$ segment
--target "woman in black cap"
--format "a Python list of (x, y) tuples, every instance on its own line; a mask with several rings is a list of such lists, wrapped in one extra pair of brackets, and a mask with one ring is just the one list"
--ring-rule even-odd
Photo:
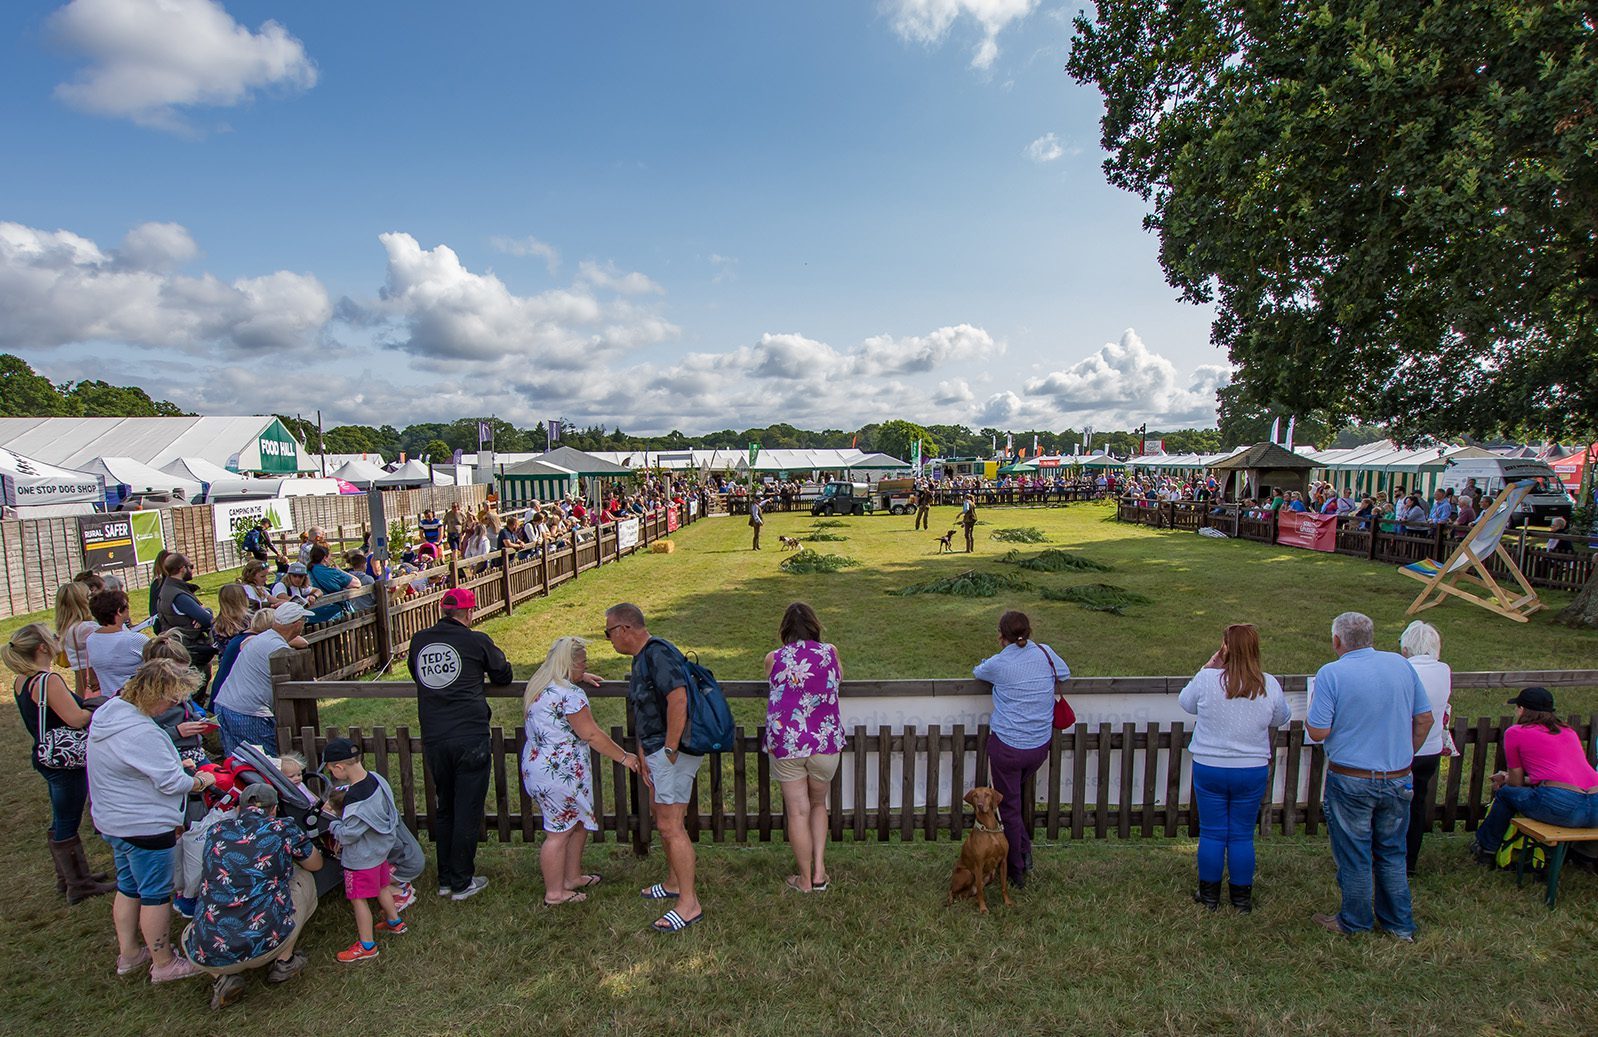
[(1503, 751), (1507, 770), (1492, 774), (1495, 796), (1489, 813), (1477, 831), (1471, 852), (1479, 861), (1488, 862), (1496, 855), (1514, 815), (1568, 827), (1598, 827), (1598, 773), (1589, 763), (1577, 732), (1557, 719), (1552, 693), (1541, 687), (1527, 687), (1508, 703), (1516, 706), (1515, 724), (1504, 732)]

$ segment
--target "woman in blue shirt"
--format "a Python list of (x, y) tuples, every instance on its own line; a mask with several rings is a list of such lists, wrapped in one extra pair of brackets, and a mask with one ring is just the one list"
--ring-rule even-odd
[[(329, 554), (326, 544), (316, 543), (309, 552), (309, 575), (311, 584), (320, 590), (324, 596), (348, 589), (354, 580), (349, 573), (325, 564)], [(350, 611), (351, 607), (346, 600), (312, 609), (309, 622), (320, 623), (334, 619)]]
[(1020, 611), (1006, 611), (999, 619), (1000, 652), (976, 665), (972, 676), (993, 686), (993, 708), (986, 748), (992, 786), (1000, 793), (999, 813), (1009, 845), (1007, 860), (1008, 882), (1019, 888), (1025, 885), (1025, 874), (1031, 867), (1031, 837), (1022, 822), (1022, 788), (1047, 758), (1051, 739), (1056, 682), (1069, 679), (1069, 666), (1048, 646), (1032, 641), (1029, 618)]

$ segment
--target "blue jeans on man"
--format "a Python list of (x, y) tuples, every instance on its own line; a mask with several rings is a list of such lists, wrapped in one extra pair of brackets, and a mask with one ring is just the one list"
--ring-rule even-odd
[(1406, 870), (1406, 842), (1413, 794), (1411, 777), (1370, 779), (1327, 773), (1324, 804), (1341, 897), (1338, 920), (1345, 933), (1370, 931), (1376, 923), (1394, 937), (1411, 938), (1415, 933), (1411, 896)]
[(1582, 793), (1571, 789), (1505, 785), (1496, 792), (1489, 812), (1477, 830), (1476, 839), (1481, 849), (1490, 854), (1497, 853), (1507, 833), (1512, 816), (1523, 815), (1532, 819), (1566, 827), (1598, 827), (1598, 792)]

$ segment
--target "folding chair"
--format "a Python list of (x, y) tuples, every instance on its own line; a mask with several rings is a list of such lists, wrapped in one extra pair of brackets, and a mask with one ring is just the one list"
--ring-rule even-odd
[[(1407, 616), (1441, 604), (1451, 595), (1519, 622), (1528, 622), (1530, 614), (1543, 607), (1538, 595), (1501, 542), (1510, 520), (1533, 486), (1528, 480), (1508, 487), (1480, 517), (1464, 540), (1443, 563), (1428, 559), (1400, 567), (1401, 574), (1426, 583), (1425, 587), (1406, 611)], [(1512, 588), (1507, 590), (1486, 566), (1485, 562), (1496, 554), (1520, 591), (1518, 597)]]

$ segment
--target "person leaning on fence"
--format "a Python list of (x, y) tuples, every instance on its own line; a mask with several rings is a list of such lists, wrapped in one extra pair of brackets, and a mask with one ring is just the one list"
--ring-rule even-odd
[(195, 567), (183, 554), (170, 554), (165, 563), (165, 577), (157, 601), (161, 631), (175, 633), (189, 652), (192, 664), (201, 675), (201, 682), (195, 693), (197, 700), (203, 702), (211, 674), (211, 664), (216, 654), (213, 644), (214, 615), (200, 602), (198, 586), (192, 582)]
[(412, 637), (406, 662), (417, 689), (417, 708), (426, 765), (432, 775), (434, 791), (433, 838), (438, 858), (439, 895), (462, 901), (485, 889), (489, 879), (475, 874), (476, 853), (491, 770), (490, 713), (484, 682), (502, 686), (512, 683), (513, 671), (504, 654), (488, 635), (469, 627), (477, 598), (469, 588), (451, 588), (440, 598), (441, 620)]
[(654, 900), (677, 899), (677, 905), (652, 924), (655, 932), (679, 932), (704, 917), (695, 884), (695, 852), (684, 825), (696, 774), (704, 758), (680, 752), (688, 721), (686, 675), (679, 650), (668, 641), (650, 636), (641, 610), (632, 603), (619, 603), (606, 610), (604, 634), (618, 653), (632, 657), (628, 695), (643, 764), (640, 772), (651, 794), (652, 813), (665, 849), (668, 865), (667, 878), (640, 891), (643, 898)]
[[(51, 665), (61, 645), (43, 623), (32, 623), (15, 630), (0, 653), (6, 667), (16, 674), (13, 687), (15, 701), (33, 744), (29, 760), (48, 786), (52, 820), (46, 840), (56, 869), (58, 891), (67, 894), (69, 906), (113, 890), (108, 873), (91, 873), (79, 835), (88, 792), (83, 759), (68, 750), (68, 743), (81, 743), (92, 714)], [(48, 733), (62, 730), (70, 734), (47, 739)], [(48, 740), (51, 745), (61, 742), (59, 750), (44, 745)]]
[(1419, 675), (1402, 655), (1374, 650), (1374, 625), (1368, 616), (1349, 611), (1338, 616), (1332, 623), (1332, 648), (1339, 658), (1316, 671), (1306, 728), (1310, 738), (1324, 743), (1327, 762), (1324, 805), (1342, 900), (1338, 914), (1315, 914), (1314, 921), (1331, 931), (1346, 934), (1370, 930), (1376, 923), (1396, 939), (1412, 943), (1416, 931), (1405, 859), (1412, 790), (1412, 760), (1434, 723), (1431, 707)]
[(595, 722), (582, 682), (597, 686), (601, 679), (587, 671), (586, 642), (574, 636), (556, 639), (542, 664), (529, 681), (523, 696), (526, 738), (520, 768), (526, 792), (537, 799), (546, 836), (540, 851), (540, 866), (545, 885), (544, 904), (550, 906), (587, 900), (586, 889), (601, 882), (601, 875), (582, 871), (582, 855), (589, 831), (598, 831), (589, 748), (635, 772), (640, 768), (638, 758), (615, 743)]
[(220, 738), (224, 756), (230, 754), (241, 742), (259, 746), (270, 755), (278, 755), (271, 666), (271, 656), (293, 650), (291, 642), (300, 637), (308, 614), (304, 607), (290, 601), (273, 609), (270, 629), (248, 636), (240, 643), (225, 682), (218, 689), (213, 703), (220, 728)]
[(1221, 645), (1178, 696), (1181, 709), (1197, 716), (1189, 749), (1193, 762), (1193, 797), (1199, 813), (1198, 884), (1193, 900), (1212, 911), (1218, 908), (1223, 871), (1229, 871), (1229, 902), (1241, 912), (1252, 911), (1255, 868), (1254, 834), (1268, 780), (1272, 730), (1287, 722), (1291, 713), (1278, 680), (1262, 670), (1258, 632), (1252, 624), (1233, 624), (1224, 629)]
[(279, 796), (271, 784), (255, 783), (244, 789), (236, 816), (218, 818), (205, 834), (200, 855), (200, 882), (193, 920), (185, 929), (179, 941), (187, 958), (214, 978), (211, 1008), (220, 1010), (236, 1002), (245, 992), (245, 973), (265, 966), (267, 983), (280, 984), (296, 977), (305, 967), (308, 959), (294, 948), (318, 902), (314, 875), (324, 865), (322, 854), (300, 826), (278, 817)]
[(88, 781), (94, 825), (113, 849), (117, 872), (113, 916), (119, 949), (117, 975), (133, 974), (148, 964), (152, 984), (200, 975), (195, 965), (175, 954), (170, 939), (176, 834), (183, 822), (189, 794), (209, 788), (216, 780), (207, 770), (192, 774), (183, 768), (177, 749), (152, 718), (193, 695), (200, 678), (193, 669), (171, 660), (158, 659), (143, 663), (117, 696), (96, 711), (87, 746)]
[[(348, 573), (326, 563), (331, 553), (325, 543), (314, 544), (309, 553), (308, 573), (311, 585), (325, 597), (345, 591), (356, 585), (354, 578)], [(313, 624), (327, 622), (349, 614), (353, 609), (352, 602), (345, 600), (325, 605), (316, 605), (312, 607), (308, 622)]]
[(1429, 815), (1442, 755), (1457, 755), (1447, 729), (1450, 718), (1451, 668), (1441, 661), (1441, 636), (1433, 625), (1418, 620), (1410, 623), (1401, 636), (1400, 653), (1408, 659), (1420, 678), (1430, 704), (1434, 722), (1423, 744), (1416, 750), (1412, 764), (1413, 795), (1406, 841), (1406, 872), (1411, 877), (1416, 875), (1421, 844), (1430, 822)]
[(1492, 805), (1471, 842), (1471, 855), (1483, 864), (1493, 862), (1516, 814), (1565, 828), (1598, 828), (1598, 773), (1590, 763), (1578, 733), (1558, 719), (1552, 694), (1543, 687), (1527, 687), (1507, 703), (1516, 707), (1514, 724), (1503, 732), (1503, 759), (1506, 769), (1492, 775), (1494, 794)]
[(821, 625), (813, 609), (801, 601), (787, 607), (778, 629), (781, 646), (765, 657), (768, 693), (764, 748), (772, 758), (772, 772), (781, 789), (789, 841), (798, 871), (786, 879), (787, 888), (806, 893), (826, 891), (830, 880), (824, 857), (828, 835), (828, 801), (831, 782), (838, 769), (845, 744), (839, 702), (841, 667), (835, 647), (821, 640)]
[(1052, 730), (1056, 682), (1070, 680), (1069, 666), (1050, 646), (1032, 640), (1030, 620), (1024, 613), (1012, 610), (1000, 615), (998, 629), (1000, 651), (979, 663), (973, 670), (973, 678), (993, 685), (993, 707), (986, 749), (992, 786), (1000, 793), (999, 814), (1009, 845), (1006, 863), (1009, 884), (1023, 888), (1032, 864), (1030, 832), (1023, 822), (1023, 788), (1047, 759)]

